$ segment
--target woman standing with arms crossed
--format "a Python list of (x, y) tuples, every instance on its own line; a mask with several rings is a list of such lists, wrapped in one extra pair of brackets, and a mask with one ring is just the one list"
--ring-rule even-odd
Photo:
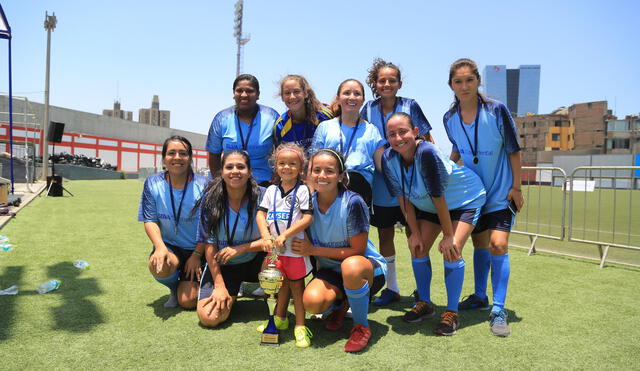
[(278, 145), (284, 142), (292, 142), (303, 148), (307, 152), (310, 146), (316, 129), (320, 122), (328, 120), (334, 117), (331, 109), (319, 101), (309, 83), (303, 76), (297, 75), (287, 75), (280, 82), (280, 95), (288, 110), (281, 115), (276, 122), (274, 129), (275, 144)]
[(233, 98), (236, 104), (220, 112), (214, 117), (209, 130), (206, 147), (209, 154), (209, 168), (213, 179), (221, 167), (220, 154), (235, 149), (248, 151), (253, 167), (253, 175), (258, 183), (263, 186), (268, 186), (273, 171), (267, 162), (273, 148), (273, 140), (272, 133), (274, 125), (279, 116), (275, 109), (257, 104), (260, 93), (259, 82), (255, 76), (248, 74), (241, 74), (233, 81)]
[(191, 167), (192, 155), (192, 145), (185, 137), (173, 136), (164, 141), (162, 152), (163, 165), (166, 171), (148, 177), (145, 181), (139, 208), (138, 220), (144, 223), (145, 232), (153, 244), (152, 251), (148, 261), (148, 269), (156, 280), (170, 289), (170, 296), (164, 307), (176, 307), (178, 304), (185, 309), (193, 309), (196, 304), (198, 283), (202, 269), (202, 249), (196, 249), (196, 239), (198, 218), (192, 211), (208, 180), (193, 171)]
[[(402, 86), (401, 71), (395, 64), (379, 59), (375, 59), (372, 66), (368, 71), (367, 83), (376, 99), (368, 101), (361, 110), (361, 117), (376, 126), (385, 142), (385, 148), (389, 146), (386, 137), (386, 121), (394, 112), (404, 112), (411, 116), (412, 120), (419, 130), (419, 135), (429, 135), (431, 127), (417, 102), (412, 99), (397, 96), (398, 91)], [(384, 182), (384, 178), (381, 172), (377, 170), (374, 172), (373, 187), (373, 211), (370, 224), (377, 228), (381, 252), (388, 264), (387, 288), (382, 291), (380, 296), (374, 301), (374, 305), (383, 306), (400, 299), (399, 289), (396, 277), (395, 252), (394, 238), (395, 232), (394, 226), (397, 222), (406, 226), (406, 222), (400, 208), (396, 197), (391, 196)]]
[(462, 249), (473, 229), (485, 200), (485, 191), (479, 178), (471, 170), (457, 165), (444, 157), (432, 143), (418, 139), (418, 128), (414, 126), (410, 116), (400, 112), (392, 115), (387, 122), (387, 137), (391, 146), (385, 151), (382, 163), (383, 173), (391, 194), (397, 197), (411, 231), (408, 243), (411, 253), (414, 273), (419, 298), (415, 305), (403, 318), (406, 322), (416, 322), (435, 316), (435, 308), (430, 299), (430, 286), (432, 274), (429, 252), (441, 230), (444, 236), (437, 247), (444, 257), (445, 283), (448, 301), (435, 332), (439, 335), (449, 336), (454, 335), (459, 327), (458, 312), (458, 302), (463, 284), (465, 263), (462, 257)]
[(347, 309), (351, 306), (354, 324), (344, 348), (345, 352), (359, 352), (367, 346), (371, 333), (367, 319), (369, 299), (384, 286), (386, 271), (386, 262), (368, 239), (369, 219), (368, 208), (359, 194), (346, 190), (344, 184), (346, 167), (342, 155), (331, 149), (320, 149), (311, 159), (311, 172), (309, 177), (316, 191), (313, 196), (313, 222), (307, 230), (310, 239), (294, 239), (292, 245), (293, 253), (305, 256), (315, 256), (318, 263), (318, 271), (314, 279), (309, 282), (303, 294), (303, 301), (306, 311), (314, 314), (326, 312), (333, 307), (334, 311), (330, 314), (325, 327), (329, 330), (335, 331), (341, 328)]
[(487, 191), (487, 201), (482, 210), (482, 215), (472, 235), (474, 247), (474, 268), (475, 292), (460, 303), (460, 310), (481, 309), (488, 309), (487, 284), (490, 269), (493, 291), (493, 305), (490, 315), (490, 327), (493, 335), (505, 337), (511, 333), (507, 321), (507, 313), (504, 308), (510, 271), (508, 248), (508, 240), (516, 212), (522, 208), (524, 201), (521, 191), (521, 160), (515, 124), (508, 109), (500, 102), (488, 99), (479, 94), (478, 90), (481, 80), (476, 63), (469, 59), (458, 59), (450, 68), (448, 84), (455, 94), (455, 101), (451, 109), (445, 114), (443, 119), (446, 131), (453, 145), (451, 159), (456, 162), (460, 160), (481, 178)]
[(227, 319), (237, 297), (241, 282), (257, 282), (265, 252), (269, 248), (260, 237), (260, 232), (256, 223), (256, 214), (263, 190), (252, 177), (249, 156), (245, 151), (237, 150), (225, 151), (222, 160), (221, 176), (214, 179), (207, 185), (198, 204), (201, 214), (198, 238), (198, 248), (203, 249), (207, 264), (201, 278), (197, 306), (197, 313), (202, 326), (215, 327)]
[(384, 149), (384, 142), (377, 128), (360, 117), (359, 111), (364, 102), (364, 86), (356, 79), (347, 79), (340, 84), (336, 95), (337, 107), (336, 118), (321, 123), (315, 133), (312, 145), (312, 152), (324, 148), (330, 148), (341, 154), (344, 158), (348, 177), (347, 188), (361, 195), (368, 207), (372, 206), (372, 186), (374, 169), (379, 166), (381, 156)]

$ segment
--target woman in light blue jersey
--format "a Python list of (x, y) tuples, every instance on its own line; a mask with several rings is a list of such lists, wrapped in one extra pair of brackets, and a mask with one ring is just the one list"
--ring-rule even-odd
[(432, 143), (418, 139), (418, 128), (414, 126), (411, 118), (408, 114), (400, 112), (392, 115), (387, 122), (387, 136), (390, 146), (384, 153), (382, 164), (383, 173), (391, 194), (397, 197), (411, 231), (408, 242), (412, 258), (412, 264), (418, 292), (418, 299), (412, 309), (403, 316), (406, 322), (415, 322), (435, 316), (435, 308), (430, 299), (430, 286), (432, 274), (429, 252), (441, 230), (444, 236), (437, 247), (444, 257), (445, 282), (448, 300), (446, 309), (442, 314), (435, 331), (439, 335), (449, 336), (454, 335), (459, 327), (458, 312), (458, 305), (464, 277), (464, 261), (462, 257), (462, 249), (473, 229), (485, 200), (485, 191), (479, 178), (473, 172), (446, 159)]
[(273, 148), (273, 138), (272, 134), (274, 125), (279, 116), (275, 109), (257, 104), (260, 93), (259, 82), (255, 76), (248, 74), (242, 74), (235, 79), (233, 85), (233, 97), (235, 105), (219, 112), (214, 118), (209, 129), (206, 148), (209, 153), (209, 165), (213, 179), (220, 170), (220, 157), (221, 153), (236, 149), (248, 151), (253, 165), (252, 172), (257, 182), (263, 186), (268, 186), (272, 175), (272, 170), (268, 163), (269, 158)]
[[(418, 127), (420, 135), (430, 138), (431, 126), (416, 101), (412, 99), (396, 96), (403, 83), (399, 67), (392, 63), (376, 58), (368, 72), (367, 84), (371, 89), (375, 99), (367, 102), (363, 107), (360, 113), (361, 117), (376, 126), (385, 143), (385, 147), (389, 147), (386, 138), (386, 121), (394, 112), (404, 112), (410, 115), (414, 124)], [(406, 223), (396, 197), (390, 195), (381, 172), (376, 169), (373, 180), (373, 211), (370, 224), (377, 228), (381, 252), (388, 264), (387, 288), (382, 291), (380, 297), (373, 301), (375, 305), (383, 306), (400, 299), (399, 289), (396, 276), (394, 234), (396, 222), (406, 226)], [(411, 232), (406, 228), (407, 237)]]
[(335, 331), (341, 328), (349, 305), (352, 309), (354, 324), (344, 350), (348, 352), (359, 352), (367, 346), (371, 333), (367, 319), (369, 300), (384, 285), (386, 273), (386, 262), (368, 239), (369, 219), (368, 208), (361, 196), (346, 189), (344, 184), (346, 167), (343, 157), (332, 149), (320, 149), (311, 159), (310, 179), (316, 191), (313, 198), (313, 221), (307, 232), (310, 239), (293, 239), (292, 252), (305, 256), (315, 256), (318, 264), (318, 270), (314, 279), (306, 287), (303, 296), (303, 301), (306, 311), (312, 313), (322, 313), (333, 309), (325, 325), (326, 329)]
[(152, 251), (148, 261), (148, 268), (155, 279), (170, 289), (170, 296), (164, 307), (175, 307), (179, 304), (182, 308), (193, 309), (196, 304), (198, 282), (202, 271), (202, 249), (195, 249), (198, 218), (192, 211), (208, 180), (193, 172), (191, 167), (192, 155), (192, 146), (186, 138), (179, 136), (173, 136), (164, 141), (162, 152), (163, 165), (167, 171), (148, 177), (145, 182), (139, 208), (138, 220), (144, 223), (145, 232), (153, 244)]
[(324, 148), (330, 148), (344, 156), (349, 182), (348, 188), (362, 196), (368, 206), (372, 203), (372, 186), (374, 169), (379, 166), (379, 162), (383, 149), (384, 142), (377, 128), (359, 116), (359, 112), (364, 102), (364, 86), (356, 79), (347, 79), (340, 84), (336, 96), (337, 107), (335, 111), (336, 118), (322, 122), (316, 130), (311, 148), (311, 152)]
[(475, 292), (460, 303), (460, 310), (481, 309), (489, 309), (487, 293), (487, 281), (490, 270), (493, 290), (493, 305), (490, 315), (490, 328), (494, 335), (504, 337), (510, 335), (510, 329), (507, 323), (507, 313), (504, 308), (510, 272), (508, 249), (508, 240), (516, 212), (522, 208), (524, 201), (521, 191), (521, 160), (515, 124), (508, 109), (500, 102), (483, 97), (478, 91), (481, 80), (476, 63), (469, 59), (460, 59), (451, 65), (448, 83), (455, 94), (455, 101), (451, 108), (444, 116), (444, 126), (453, 145), (451, 156), (452, 161), (460, 161), (480, 177), (487, 191), (487, 202), (483, 208), (481, 217), (472, 235), (474, 247), (474, 268)]
[(329, 120), (334, 117), (332, 110), (317, 99), (314, 91), (305, 77), (298, 75), (287, 75), (280, 82), (280, 95), (288, 110), (282, 114), (276, 122), (274, 129), (274, 138), (276, 146), (286, 142), (292, 142), (302, 147), (306, 153), (310, 147), (317, 126), (323, 121)]
[(241, 282), (257, 282), (266, 250), (271, 247), (260, 238), (260, 232), (255, 222), (257, 209), (264, 189), (258, 186), (251, 174), (250, 160), (247, 152), (240, 150), (231, 150), (225, 152), (222, 158), (221, 176), (212, 180), (204, 190), (202, 198), (198, 203), (201, 213), (198, 237), (198, 248), (204, 249), (207, 265), (202, 275), (197, 305), (197, 313), (202, 325), (208, 327), (215, 327), (227, 319), (237, 297)]

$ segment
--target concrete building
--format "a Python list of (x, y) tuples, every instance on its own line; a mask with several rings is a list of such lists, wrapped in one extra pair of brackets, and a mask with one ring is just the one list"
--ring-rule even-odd
[(538, 163), (538, 152), (543, 151), (562, 151), (573, 150), (575, 146), (574, 140), (575, 128), (572, 121), (568, 117), (568, 110), (565, 108), (546, 115), (532, 115), (515, 118), (519, 139), (520, 145), (522, 149), (521, 155), (523, 164), (534, 164)]
[[(605, 140), (607, 121), (615, 118), (607, 107), (607, 101), (590, 102), (574, 104), (567, 108), (560, 108), (550, 114), (530, 115), (515, 118), (516, 125), (522, 150), (522, 160), (524, 164), (536, 164), (542, 162), (548, 162), (549, 156), (553, 157), (553, 154), (565, 151), (578, 151), (575, 153), (594, 154), (605, 153)], [(551, 155), (541, 155), (542, 151), (551, 153)], [(612, 141), (612, 145), (617, 145), (621, 142)], [(614, 133), (610, 137), (614, 139)], [(630, 134), (626, 134), (628, 139)]]
[(630, 115), (621, 120), (611, 119), (606, 121), (606, 154), (636, 154), (640, 153), (640, 116), (632, 116)]
[[(136, 172), (141, 168), (162, 168), (161, 150), (164, 140), (173, 135), (180, 135), (189, 139), (194, 149), (193, 163), (196, 169), (208, 168), (208, 154), (205, 149), (206, 135), (166, 127), (148, 126), (119, 118), (78, 111), (50, 105), (50, 120), (65, 123), (63, 141), (55, 146), (56, 153), (64, 152), (100, 158), (126, 172)], [(39, 156), (42, 152), (41, 129), (33, 129), (15, 122), (13, 133), (15, 143), (36, 141), (35, 152)], [(38, 122), (42, 121), (44, 105), (40, 103), (30, 102), (29, 106), (25, 108), (25, 102), (14, 98), (13, 107), (15, 112), (31, 111)], [(0, 127), (0, 151), (8, 151), (8, 124), (2, 123)], [(8, 112), (8, 97), (0, 94), (0, 112)], [(208, 123), (204, 123), (202, 132), (208, 131)], [(48, 152), (53, 153), (51, 143)]]
[(504, 102), (514, 116), (524, 116), (528, 114), (537, 114), (539, 103), (540, 77), (541, 65), (522, 65), (516, 69), (509, 69), (504, 65), (487, 65), (483, 71), (483, 78), (484, 92), (488, 97)]
[(120, 103), (117, 99), (115, 102), (114, 100), (114, 105), (112, 110), (105, 109), (102, 113), (105, 116), (114, 117), (119, 118), (124, 120), (133, 121), (133, 115), (132, 111), (125, 111), (121, 110), (121, 105)]
[(151, 108), (147, 109), (139, 109), (139, 122), (149, 124), (154, 126), (158, 126), (168, 128), (170, 127), (170, 111), (166, 110), (159, 110), (159, 99), (157, 95), (154, 95), (152, 101)]

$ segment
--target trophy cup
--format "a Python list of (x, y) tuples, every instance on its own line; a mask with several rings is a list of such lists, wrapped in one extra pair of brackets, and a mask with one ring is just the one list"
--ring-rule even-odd
[(268, 264), (266, 268), (260, 272), (258, 276), (260, 286), (268, 296), (266, 300), (268, 305), (269, 315), (268, 323), (261, 336), (261, 345), (279, 346), (279, 334), (274, 321), (274, 312), (276, 304), (275, 296), (282, 286), (283, 276), (280, 270), (277, 268), (275, 263), (278, 258), (278, 249), (274, 246), (268, 258)]

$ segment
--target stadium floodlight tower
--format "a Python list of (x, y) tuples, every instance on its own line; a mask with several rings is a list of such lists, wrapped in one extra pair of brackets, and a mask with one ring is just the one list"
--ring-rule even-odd
[(243, 0), (239, 0), (235, 3), (234, 22), (234, 36), (236, 39), (237, 46), (236, 65), (236, 76), (240, 75), (242, 53), (242, 49), (245, 44), (250, 41), (250, 35), (246, 35), (245, 34), (243, 38), (242, 30), (243, 8)]
[(41, 143), (43, 143), (42, 160), (43, 160), (42, 173), (42, 180), (46, 181), (47, 177), (48, 161), (48, 139), (49, 111), (49, 92), (50, 70), (50, 58), (51, 32), (55, 29), (57, 22), (55, 12), (50, 17), (46, 11), (45, 16), (44, 27), (47, 31), (47, 45), (46, 64), (45, 87), (45, 97), (44, 114), (43, 131), (41, 139)]

